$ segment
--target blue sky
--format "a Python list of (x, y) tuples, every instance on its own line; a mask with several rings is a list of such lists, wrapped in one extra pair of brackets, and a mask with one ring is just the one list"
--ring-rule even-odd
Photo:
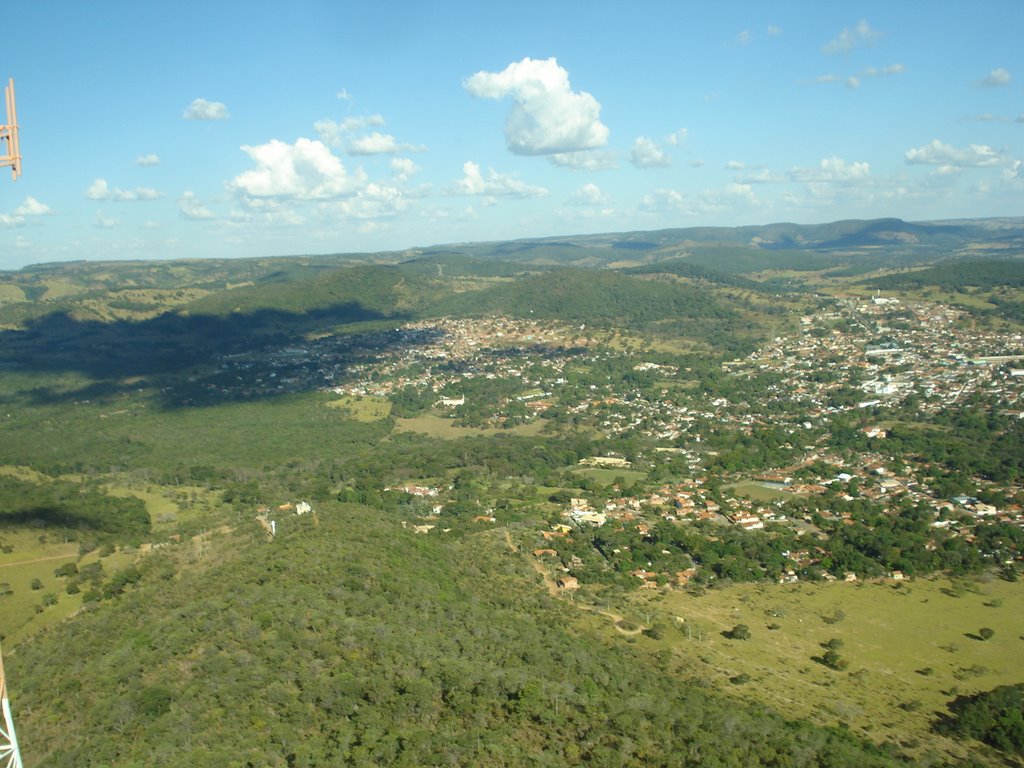
[(1024, 215), (1024, 4), (1020, 0), (934, 3), (690, 2), (388, 2), (39, 2), (6, 8), (0, 79), (15, 78), (24, 173), (16, 182), (0, 168), (0, 269), (74, 259), (234, 257), (393, 250), (441, 243), (654, 228), (896, 216), (907, 220)]

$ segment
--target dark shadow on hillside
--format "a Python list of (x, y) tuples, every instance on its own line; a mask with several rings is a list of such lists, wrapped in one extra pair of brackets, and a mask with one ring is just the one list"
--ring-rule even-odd
[(365, 362), (391, 347), (430, 342), (428, 332), (402, 332), (394, 328), (385, 331), (324, 337), (311, 342), (309, 335), (352, 323), (377, 320), (394, 320), (396, 327), (408, 318), (371, 311), (353, 302), (303, 313), (263, 310), (248, 314), (188, 316), (170, 312), (142, 322), (77, 320), (66, 313), (55, 313), (29, 323), (24, 329), (0, 331), (0, 370), (46, 374), (81, 373), (94, 380), (90, 385), (71, 389), (57, 389), (41, 386), (24, 393), (39, 404), (87, 400), (103, 401), (142, 389), (158, 389), (160, 405), (170, 408), (252, 400), (317, 389), (343, 381), (348, 367), (357, 362)]

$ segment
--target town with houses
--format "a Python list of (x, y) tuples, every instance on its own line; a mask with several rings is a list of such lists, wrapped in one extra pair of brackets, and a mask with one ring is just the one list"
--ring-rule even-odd
[[(928, 510), (932, 550), (953, 537), (973, 541), (981, 527), (1003, 524), (1024, 532), (1022, 490), (973, 477), (971, 489), (950, 495), (930, 486), (934, 467), (894, 453), (887, 445), (892, 425), (951, 411), (979, 398), (995, 402), (1007, 418), (1023, 417), (1024, 339), (1018, 331), (979, 330), (958, 307), (875, 296), (822, 299), (817, 310), (801, 317), (795, 332), (778, 336), (745, 357), (719, 363), (721, 384), (709, 392), (694, 372), (644, 348), (622, 351), (596, 330), (560, 323), (504, 318), (422, 321), (365, 336), (327, 337), (298, 346), (223, 360), (220, 380), (279, 391), (317, 379), (322, 390), (346, 398), (413, 402), (416, 408), (459, 426), (514, 430), (530, 423), (543, 427), (532, 435), (569, 428), (617, 439), (634, 438), (631, 449), (586, 457), (566, 475), (590, 478), (594, 493), (557, 500), (558, 518), (538, 534), (537, 555), (551, 565), (565, 589), (577, 588), (582, 555), (559, 546), (582, 532), (605, 529), (647, 540), (657, 523), (732, 529), (801, 542), (784, 550), (785, 567), (771, 569), (779, 582), (813, 578), (857, 580), (858, 573), (818, 567), (833, 525), (855, 525), (856, 501), (893, 515), (909, 508)], [(425, 501), (426, 517), (410, 522), (421, 534), (449, 530), (445, 512), (450, 486), (440, 477), (384, 488)], [(643, 585), (685, 584), (702, 570), (698, 562), (658, 563), (661, 551), (630, 573)], [(775, 435), (778, 455), (734, 463), (736, 438)], [(1021, 556), (1020, 537), (995, 554), (1011, 565)], [(484, 502), (473, 524), (500, 522)], [(882, 575), (899, 580), (910, 576), (894, 567)], [(848, 436), (837, 444), (838, 424)]]

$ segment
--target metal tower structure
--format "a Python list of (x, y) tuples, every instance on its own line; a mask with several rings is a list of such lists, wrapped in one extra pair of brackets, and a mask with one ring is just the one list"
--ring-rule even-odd
[[(8, 697), (2, 655), (0, 651), (0, 710), (2, 714), (0, 721), (0, 768), (23, 768)], [(0, 167), (8, 166), (12, 167), (12, 177), (15, 181), (21, 173), (21, 160), (15, 104), (13, 77), (4, 89), (7, 123), (0, 126), (0, 143), (7, 142), (7, 154), (0, 156)]]
[(3, 666), (2, 653), (0, 653), (0, 708), (3, 716), (0, 725), (0, 768), (23, 768), (12, 717), (6, 686), (6, 680)]
[(0, 155), (0, 167), (10, 166), (12, 170), (12, 177), (15, 181), (21, 173), (21, 159), (15, 101), (14, 81), (12, 77), (4, 89), (7, 123), (0, 126), (0, 145), (6, 140), (6, 155)]

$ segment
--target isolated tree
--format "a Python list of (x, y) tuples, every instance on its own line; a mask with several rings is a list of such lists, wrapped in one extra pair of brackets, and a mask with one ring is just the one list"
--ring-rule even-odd
[(821, 662), (826, 666), (833, 670), (842, 671), (848, 666), (848, 661), (842, 658), (836, 650), (832, 649), (828, 649), (821, 658)]
[(726, 635), (731, 639), (742, 640), (746, 640), (750, 638), (751, 634), (747, 625), (743, 624), (739, 624), (735, 626)]
[(982, 627), (979, 631), (979, 635), (982, 640), (988, 640), (993, 637), (995, 633), (994, 630), (988, 627)]

